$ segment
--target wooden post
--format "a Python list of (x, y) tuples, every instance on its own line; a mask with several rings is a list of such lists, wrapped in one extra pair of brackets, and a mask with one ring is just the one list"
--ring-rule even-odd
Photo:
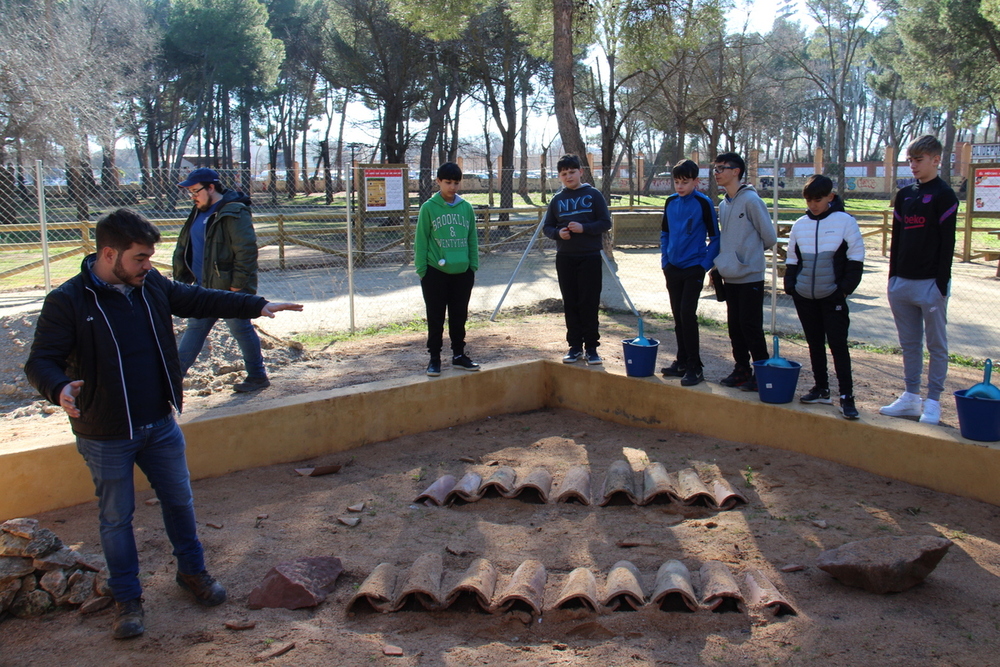
[(821, 147), (817, 147), (815, 151), (814, 158), (813, 166), (814, 174), (823, 174), (824, 153), (824, 149)]
[(759, 172), (759, 150), (754, 149), (749, 152), (747, 162), (747, 177), (746, 181), (751, 184), (756, 186), (758, 182)]
[(282, 271), (286, 268), (285, 261), (285, 244), (284, 221), (284, 217), (283, 214), (278, 216), (278, 225), (279, 257), (279, 266)]
[(892, 197), (896, 189), (895, 179), (896, 153), (894, 148), (890, 146), (885, 148), (883, 171), (884, 169), (884, 190)]

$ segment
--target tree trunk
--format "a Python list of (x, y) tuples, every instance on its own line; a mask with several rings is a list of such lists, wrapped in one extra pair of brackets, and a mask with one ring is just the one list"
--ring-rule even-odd
[(586, 152), (586, 147), (581, 134), (575, 110), (574, 95), (575, 90), (574, 77), (573, 26), (574, 0), (553, 0), (554, 31), (553, 36), (553, 92), (555, 103), (555, 115), (564, 150), (578, 155), (584, 168), (583, 178), (587, 182), (591, 182), (590, 168)]
[(951, 185), (951, 178), (952, 164), (951, 157), (953, 152), (956, 132), (956, 128), (954, 120), (954, 114), (950, 109), (947, 113), (945, 123), (945, 138), (941, 160), (940, 175), (945, 182)]

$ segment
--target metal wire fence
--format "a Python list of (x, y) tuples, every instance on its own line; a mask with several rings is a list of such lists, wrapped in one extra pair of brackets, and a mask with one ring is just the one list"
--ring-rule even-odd
[[(357, 194), (304, 178), (258, 178), (251, 181), (254, 221), (259, 247), (259, 292), (270, 300), (292, 300), (307, 304), (304, 312), (280, 317), (264, 325), (276, 335), (357, 330), (423, 318), (424, 307), (412, 259), (412, 243), (419, 205), (420, 172), (412, 170), (408, 215), (359, 215)], [(118, 173), (110, 186), (101, 174), (73, 174), (64, 169), (42, 168), (28, 172), (0, 168), (0, 289), (9, 304), (11, 295), (41, 307), (40, 291), (78, 273), (83, 256), (94, 251), (93, 228), (98, 217), (109, 209), (125, 205), (141, 211), (158, 225), (164, 237), (153, 260), (159, 270), (168, 274), (176, 237), (190, 210), (189, 201), (174, 184), (183, 177), (168, 171), (133, 176)], [(480, 235), (480, 265), (470, 307), (473, 312), (492, 314), (503, 296), (502, 310), (558, 299), (554, 243), (536, 231), (559, 181), (532, 176), (523, 183), (513, 171), (510, 178), (470, 176), (463, 180), (462, 195), (476, 208)], [(611, 196), (613, 228), (606, 244), (611, 270), (615, 270), (630, 299), (646, 316), (670, 314), (660, 260), (659, 237), (663, 195), (639, 196), (622, 180)], [(955, 354), (982, 360), (1000, 353), (994, 256), (987, 255), (971, 262), (955, 261), (949, 313), (950, 350)], [(885, 295), (890, 218), (885, 211), (856, 211), (866, 239), (866, 272), (859, 291), (851, 298), (851, 340), (879, 346), (897, 346), (895, 328)], [(779, 276), (773, 306), (770, 294), (765, 303), (765, 327), (773, 313), (776, 333), (802, 333), (792, 300), (783, 294)], [(725, 322), (725, 307), (706, 288), (698, 310), (702, 317)], [(609, 275), (605, 277), (603, 298), (608, 308), (626, 309), (626, 301)], [(787, 236), (788, 226), (802, 211), (780, 211), (779, 238)], [(227, 186), (240, 182), (240, 174), (223, 173)], [(782, 249), (779, 243), (776, 272), (780, 272)], [(423, 183), (434, 183), (432, 173), (424, 175)]]

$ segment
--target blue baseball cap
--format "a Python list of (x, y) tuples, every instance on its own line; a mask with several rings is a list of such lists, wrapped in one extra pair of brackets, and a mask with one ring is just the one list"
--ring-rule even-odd
[(196, 184), (219, 183), (220, 179), (218, 172), (208, 168), (199, 168), (189, 172), (187, 179), (177, 184), (180, 187), (189, 187)]

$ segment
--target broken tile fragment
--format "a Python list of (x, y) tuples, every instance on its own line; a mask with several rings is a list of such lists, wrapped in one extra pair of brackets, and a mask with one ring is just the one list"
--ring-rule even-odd
[(216, 529), (222, 529), (224, 526), (224, 524), (220, 522), (206, 522), (206, 526)]
[(282, 655), (292, 650), (295, 646), (295, 642), (279, 642), (274, 644), (273, 644), (266, 650), (254, 657), (253, 662), (262, 662)]
[(360, 512), (364, 510), (365, 506), (365, 502), (361, 502), (347, 507), (348, 511), (353, 512)]
[(387, 644), (383, 646), (383, 654), (386, 656), (392, 656), (396, 657), (404, 655), (403, 648), (393, 645), (389, 645)]
[(148, 506), (154, 506), (159, 505), (160, 502), (158, 498), (150, 498), (146, 500), (145, 499), (144, 504)]
[(255, 628), (257, 622), (247, 619), (232, 619), (226, 621), (224, 624), (227, 629), (235, 631), (241, 631)]
[(297, 609), (304, 607), (314, 607), (320, 604), (333, 589), (339, 576), (343, 570), (340, 559), (334, 557), (324, 556), (322, 557), (305, 557), (279, 564), (271, 569), (265, 576), (263, 580), (249, 595), (247, 606), (252, 609), (271, 608)]
[(340, 516), (342, 517), (338, 517), (338, 521), (342, 524), (351, 527), (356, 527), (361, 521), (361, 517)]

